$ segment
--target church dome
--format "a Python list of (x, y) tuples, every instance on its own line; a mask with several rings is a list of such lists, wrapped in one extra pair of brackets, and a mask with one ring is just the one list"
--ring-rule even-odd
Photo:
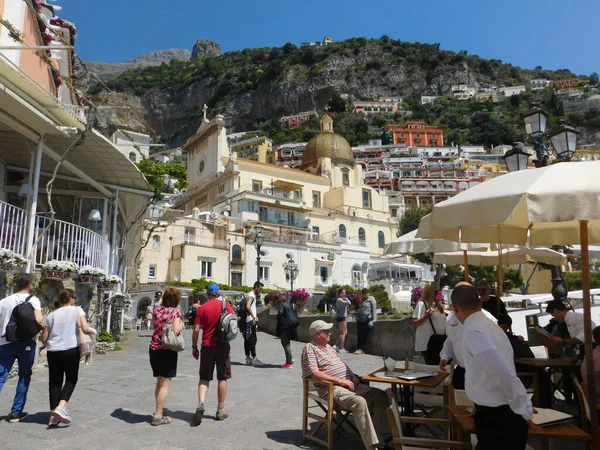
[(350, 145), (344, 137), (333, 131), (333, 121), (330, 116), (326, 115), (321, 119), (321, 132), (310, 140), (306, 146), (302, 160), (302, 165), (306, 166), (317, 162), (319, 158), (327, 157), (331, 159), (333, 164), (339, 164), (354, 165), (354, 156)]

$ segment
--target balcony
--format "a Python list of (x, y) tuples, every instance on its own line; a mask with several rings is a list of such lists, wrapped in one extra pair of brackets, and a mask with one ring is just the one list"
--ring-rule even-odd
[(183, 235), (175, 236), (172, 241), (172, 246), (183, 245), (187, 245), (205, 247), (219, 249), (228, 249), (228, 244), (226, 240), (216, 240), (210, 237), (204, 236), (197, 236), (193, 234), (185, 234)]
[[(59, 220), (52, 220), (46, 216), (36, 215), (35, 222), (37, 226), (34, 236), (34, 263), (39, 266), (50, 260), (55, 260), (72, 262), (80, 266), (90, 266), (108, 271), (110, 248), (109, 242), (101, 235), (83, 227)], [(0, 246), (27, 258), (27, 214), (25, 210), (0, 201)]]
[(315, 286), (318, 287), (329, 287), (333, 286), (333, 281), (332, 277), (322, 278), (324, 277), (319, 276), (315, 276)]

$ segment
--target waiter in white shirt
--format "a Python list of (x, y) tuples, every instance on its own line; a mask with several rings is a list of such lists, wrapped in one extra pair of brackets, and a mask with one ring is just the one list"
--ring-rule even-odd
[[(439, 366), (444, 371), (449, 361), (454, 361), (456, 366), (453, 372), (452, 384), (454, 388), (464, 390), (465, 386), (465, 377), (464, 360), (460, 351), (463, 346), (462, 341), (462, 331), (463, 327), (461, 323), (452, 311), (446, 321), (445, 329), (447, 338), (444, 343), (440, 356), (441, 360)], [(482, 308), (482, 312), (492, 321), (496, 324), (498, 320), (491, 314)], [(462, 286), (473, 286), (464, 280), (455, 285), (455, 288)]]
[[(561, 300), (554, 300), (548, 303), (546, 310), (553, 318), (560, 322), (564, 322), (566, 324), (570, 337), (565, 339), (559, 336), (553, 337), (553, 342), (558, 345), (579, 345), (584, 344), (585, 340), (584, 327), (584, 318), (583, 314), (571, 311)], [(592, 330), (596, 326), (594, 322), (592, 322)]]
[(451, 298), (456, 317), (463, 324), (462, 337), (463, 347), (460, 351), (464, 360), (466, 375), (465, 385), (468, 398), (475, 404), (474, 419), (478, 442), (476, 450), (525, 450), (528, 436), (528, 427), (539, 429), (532, 421), (534, 411), (531, 402), (521, 381), (517, 378), (513, 358), (513, 349), (504, 331), (485, 316), (481, 311), (481, 303), (477, 291), (471, 286), (462, 285), (454, 289)]

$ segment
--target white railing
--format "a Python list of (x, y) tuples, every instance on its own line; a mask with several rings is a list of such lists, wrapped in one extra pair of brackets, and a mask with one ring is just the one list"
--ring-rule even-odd
[[(58, 220), (51, 221), (48, 217), (36, 215), (35, 223), (37, 228), (34, 234), (34, 261), (37, 266), (51, 260), (70, 261), (82, 266), (88, 265), (107, 271), (110, 251), (109, 242), (102, 236), (86, 228)], [(27, 258), (27, 211), (0, 201), (0, 247), (8, 249)]]
[(0, 247), (9, 250), (26, 257), (26, 246), (27, 234), (26, 230), (27, 216), (26, 210), (14, 206), (0, 201)]
[(66, 222), (58, 220), (51, 221), (48, 217), (36, 216), (36, 222), (38, 227), (36, 231), (36, 238), (35, 261), (36, 265), (43, 264), (50, 260), (69, 261), (81, 266), (91, 266), (107, 271), (110, 251), (110, 244), (104, 237), (86, 228)]

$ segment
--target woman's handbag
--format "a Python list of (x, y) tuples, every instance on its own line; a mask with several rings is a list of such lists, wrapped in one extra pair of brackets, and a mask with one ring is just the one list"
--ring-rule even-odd
[(78, 346), (80, 353), (81, 357), (90, 355), (93, 350), (93, 341), (90, 336), (84, 333), (81, 328), (79, 321), (79, 317), (77, 318), (78, 328)]
[(173, 351), (180, 352), (185, 349), (185, 342), (184, 338), (182, 334), (177, 335), (174, 330), (173, 326), (173, 322), (175, 318), (173, 316), (173, 320), (167, 325), (163, 328), (162, 342), (168, 349)]
[(428, 365), (438, 365), (440, 362), (440, 354), (443, 348), (444, 343), (447, 337), (445, 334), (437, 334), (431, 318), (430, 316), (429, 321), (431, 326), (434, 333), (429, 339), (427, 347), (425, 362)]

